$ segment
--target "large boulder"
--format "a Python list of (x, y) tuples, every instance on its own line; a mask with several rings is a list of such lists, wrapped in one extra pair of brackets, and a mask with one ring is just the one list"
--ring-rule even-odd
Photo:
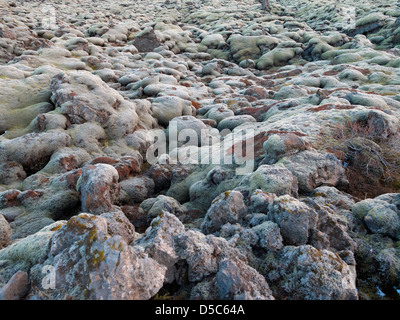
[(233, 35), (226, 41), (230, 46), (230, 52), (234, 61), (239, 62), (247, 59), (256, 60), (261, 57), (265, 50), (271, 49), (277, 45), (279, 41), (278, 39), (270, 36), (251, 36)]
[(167, 139), (169, 139), (170, 147), (171, 148), (173, 144), (179, 147), (183, 145), (188, 146), (200, 146), (205, 143), (208, 136), (208, 132), (207, 127), (202, 121), (192, 116), (181, 116), (175, 118), (170, 121), (167, 131)]
[(150, 221), (162, 214), (164, 210), (173, 214), (182, 221), (184, 220), (186, 212), (185, 208), (175, 199), (171, 197), (163, 195), (160, 195), (155, 198), (149, 198), (145, 200), (140, 204), (140, 208), (144, 210), (144, 212), (147, 216), (147, 219)]
[(110, 116), (116, 112), (116, 108), (123, 102), (123, 98), (117, 92), (106, 85), (101, 78), (86, 71), (76, 71), (71, 73), (61, 73), (53, 77), (50, 88), (52, 93), (51, 99), (54, 104), (59, 107), (62, 114), (66, 115), (71, 123), (76, 124), (87, 122), (95, 121), (101, 124), (105, 124)]
[(175, 279), (176, 268), (175, 265), (179, 260), (179, 256), (175, 249), (175, 236), (185, 232), (185, 228), (177, 217), (167, 211), (162, 211), (156, 218), (152, 220), (150, 227), (146, 231), (143, 237), (138, 243), (145, 248), (145, 251), (149, 256), (160, 264), (165, 266), (167, 270), (165, 278), (165, 282), (172, 283)]
[(52, 236), (61, 226), (65, 224), (65, 221), (58, 221), (43, 228), (36, 233), (14, 242), (0, 251), (0, 259), (2, 262), (2, 267), (0, 271), (0, 278), (9, 281), (14, 274), (19, 271), (29, 272), (30, 269), (35, 265), (46, 259), (49, 242)]
[(126, 194), (122, 197), (128, 202), (140, 203), (147, 199), (153, 194), (154, 190), (154, 182), (151, 178), (144, 176), (139, 176), (124, 180), (120, 182), (121, 189), (121, 193), (125, 193)]
[(49, 105), (51, 93), (49, 88), (51, 77), (45, 73), (40, 75), (33, 75), (25, 79), (12, 79), (2, 80), (1, 86), (0, 107), (0, 111), (2, 115), (0, 119), (0, 133), (10, 129), (24, 127), (40, 113), (49, 111)]
[(188, 202), (188, 207), (198, 210), (205, 213), (210, 207), (214, 199), (224, 192), (232, 189), (236, 187), (242, 177), (240, 176), (236, 176), (232, 170), (218, 165), (211, 165), (211, 169), (208, 171), (196, 171), (183, 181), (190, 184), (189, 194), (190, 198), (190, 202)]
[(307, 150), (291, 156), (287, 156), (279, 160), (278, 163), (283, 165), (298, 179), (299, 191), (306, 193), (311, 193), (316, 188), (323, 185), (330, 186), (344, 186), (349, 183), (346, 177), (345, 170), (340, 160), (330, 153), (321, 153), (311, 150)]
[[(61, 299), (73, 298), (78, 300), (89, 299), (119, 300), (130, 299), (148, 299), (155, 295), (163, 285), (166, 268), (149, 257), (142, 248), (128, 246), (127, 242), (119, 235), (111, 236), (108, 232), (108, 225), (105, 217), (88, 214), (81, 214), (70, 219), (67, 224), (54, 233), (49, 243), (46, 260), (32, 268), (33, 281), (37, 284), (32, 294), (40, 298)], [(43, 291), (41, 284), (44, 280), (42, 272), (44, 266), (53, 266), (55, 277), (52, 290)]]

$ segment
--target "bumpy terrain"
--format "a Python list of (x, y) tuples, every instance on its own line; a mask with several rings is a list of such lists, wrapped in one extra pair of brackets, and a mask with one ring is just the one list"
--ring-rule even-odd
[(272, 9), (266, 13), (256, 1), (97, 0), (37, 1), (0, 0), (0, 299), (217, 299), (310, 300), (399, 299), (400, 283), (400, 7), (392, 0), (362, 1), (271, 1)]

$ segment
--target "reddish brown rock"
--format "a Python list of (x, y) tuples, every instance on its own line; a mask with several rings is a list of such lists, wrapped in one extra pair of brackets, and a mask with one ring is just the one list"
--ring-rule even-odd
[(19, 205), (18, 204), (17, 198), (18, 196), (21, 192), (20, 191), (15, 189), (11, 189), (4, 192), (0, 193), (0, 208), (5, 208), (15, 206)]
[(67, 173), (65, 177), (71, 188), (76, 189), (77, 185), (77, 183), (82, 174), (82, 169), (76, 169), (78, 170), (73, 170)]
[(119, 159), (119, 160), (114, 166), (116, 169), (119, 175), (119, 180), (123, 180), (136, 173), (138, 173), (141, 171), (142, 159), (139, 157), (127, 156)]
[(104, 164), (93, 165), (85, 166), (82, 171), (82, 175), (79, 181), (77, 187), (81, 194), (82, 211), (87, 213), (98, 214), (109, 212), (112, 210), (114, 202), (118, 196), (120, 188), (118, 182), (119, 176), (117, 170), (110, 165)]
[(109, 157), (99, 157), (95, 159), (90, 163), (95, 164), (107, 164), (113, 166), (117, 171), (119, 175), (119, 179), (120, 181), (124, 180), (133, 175), (141, 171), (141, 166), (143, 161), (140, 156), (126, 156), (117, 160)]
[(265, 113), (272, 107), (276, 104), (279, 102), (277, 102), (272, 104), (266, 105), (262, 105), (264, 106), (253, 108), (255, 107), (248, 107), (240, 109), (235, 112), (235, 115), (250, 115), (254, 117), (257, 121), (263, 121), (264, 119)]
[(258, 86), (253, 86), (249, 88), (243, 93), (246, 95), (254, 97), (258, 99), (265, 99), (270, 98), (270, 96), (268, 92), (264, 87)]

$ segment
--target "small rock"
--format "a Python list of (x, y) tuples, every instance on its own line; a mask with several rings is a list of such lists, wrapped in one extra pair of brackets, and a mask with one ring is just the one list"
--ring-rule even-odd
[(0, 289), (0, 300), (20, 300), (27, 295), (28, 291), (29, 293), (30, 284), (28, 280), (28, 274), (23, 271), (19, 271), (12, 276), (12, 277), (4, 287)]
[(270, 221), (266, 221), (252, 228), (257, 234), (259, 238), (259, 242), (261, 247), (267, 250), (279, 250), (283, 248), (283, 240), (280, 231), (279, 226), (275, 223)]

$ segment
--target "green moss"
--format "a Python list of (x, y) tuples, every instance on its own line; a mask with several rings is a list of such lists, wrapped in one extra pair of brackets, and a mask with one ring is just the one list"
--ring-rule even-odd
[(162, 210), (154, 220), (153, 218), (153, 220), (150, 226), (152, 227), (150, 228), (155, 228), (160, 224), (163, 217), (164, 217), (164, 213)]
[(88, 240), (88, 244), (91, 245), (96, 239), (97, 241), (97, 230), (96, 229), (92, 230), (89, 234)]
[(212, 204), (214, 204), (222, 200), (226, 200), (229, 196), (231, 192), (230, 190), (223, 192), (222, 194), (212, 201)]
[(89, 266), (94, 268), (98, 268), (101, 263), (102, 262), (106, 260), (106, 256), (105, 255), (104, 250), (94, 250), (88, 261)]
[(75, 230), (81, 233), (82, 232), (86, 230), (87, 230), (87, 228), (86, 224), (82, 223), (77, 217), (72, 217), (67, 223), (67, 228), (73, 230)]
[(64, 225), (61, 224), (59, 225), (58, 225), (52, 228), (51, 231), (56, 231), (60, 229), (62, 229), (60, 228)]
[(155, 297), (154, 296), (154, 300), (173, 300), (173, 297), (169, 294), (171, 293), (166, 292), (168, 293), (162, 294), (157, 293)]
[(316, 192), (314, 195), (314, 197), (322, 197), (326, 198), (327, 197), (325, 193), (321, 192)]

